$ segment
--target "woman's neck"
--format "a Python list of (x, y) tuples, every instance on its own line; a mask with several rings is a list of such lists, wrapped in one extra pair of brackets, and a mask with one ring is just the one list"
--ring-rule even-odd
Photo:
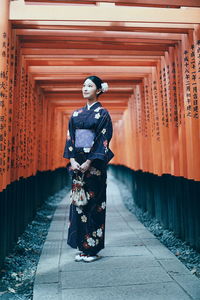
[(88, 105), (91, 105), (99, 100), (96, 99), (90, 99), (92, 100), (88, 99), (87, 102)]

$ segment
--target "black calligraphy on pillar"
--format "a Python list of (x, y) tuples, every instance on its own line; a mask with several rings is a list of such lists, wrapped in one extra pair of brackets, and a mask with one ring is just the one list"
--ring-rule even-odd
[(163, 87), (163, 96), (164, 104), (163, 102), (164, 118), (164, 126), (167, 127), (169, 126), (168, 111), (168, 100), (167, 91), (169, 79), (168, 80), (169, 72), (169, 68), (168, 68), (169, 66), (168, 65), (166, 69), (164, 66), (162, 71)]
[(166, 99), (167, 97), (166, 106), (166, 120), (168, 120), (168, 124), (170, 122), (172, 122), (172, 107), (171, 103), (170, 99), (171, 101), (169, 94), (170, 96), (170, 65), (167, 65), (166, 81), (167, 93)]
[(1, 148), (0, 155), (0, 173), (2, 176), (5, 172), (6, 170), (7, 160), (6, 162), (7, 156), (7, 152), (8, 154), (7, 147), (8, 143), (7, 138), (7, 128), (8, 114), (7, 110), (8, 88), (8, 60), (7, 56), (9, 52), (8, 48), (9, 44), (6, 32), (3, 32), (1, 42), (2, 40), (1, 49), (1, 59), (2, 63), (1, 65), (2, 67), (0, 71), (0, 150)]
[(187, 117), (191, 117), (192, 115), (191, 97), (190, 84), (190, 80), (189, 63), (189, 54), (187, 50), (185, 50), (184, 53), (184, 75), (186, 90), (186, 115)]
[(142, 132), (143, 136), (147, 137), (147, 126), (146, 111), (146, 105), (145, 90), (144, 90), (145, 88), (143, 84), (141, 87), (141, 101), (142, 117)]
[(164, 79), (162, 75), (162, 70), (160, 70), (160, 79), (159, 77), (160, 81), (159, 79), (160, 85), (160, 94), (161, 106), (162, 112), (161, 110), (162, 116), (162, 125), (165, 126), (165, 120), (164, 105), (164, 95), (163, 91), (164, 81), (163, 83)]
[(198, 97), (197, 82), (197, 75), (198, 77), (196, 70), (195, 52), (195, 46), (193, 45), (191, 45), (190, 52), (190, 63), (191, 71), (190, 75), (191, 83), (191, 94), (192, 104), (191, 102), (192, 108), (192, 117), (196, 119), (200, 118), (199, 117)]
[(178, 107), (177, 92), (176, 77), (176, 73), (175, 62), (173, 62), (172, 65), (172, 90), (174, 101), (174, 123), (177, 128), (178, 126)]
[(138, 133), (141, 133), (142, 132), (141, 119), (141, 100), (140, 87), (138, 86), (137, 88), (136, 97), (137, 113), (137, 127)]
[(148, 85), (146, 85), (144, 86), (145, 102), (145, 110), (146, 126), (146, 131), (145, 133), (147, 138), (147, 130), (149, 125), (148, 124), (150, 120), (150, 110), (149, 95), (149, 89)]
[(154, 111), (155, 127), (156, 139), (158, 141), (160, 141), (160, 135), (159, 118), (158, 101), (158, 96), (157, 83), (154, 79), (152, 86), (153, 90), (152, 90), (154, 102), (153, 105), (154, 103), (153, 107)]

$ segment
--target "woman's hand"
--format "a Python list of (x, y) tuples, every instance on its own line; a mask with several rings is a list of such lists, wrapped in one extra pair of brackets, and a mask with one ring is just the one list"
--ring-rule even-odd
[(75, 171), (79, 171), (80, 169), (80, 164), (73, 158), (71, 158), (70, 161), (72, 170)]
[(86, 160), (80, 167), (81, 172), (83, 172), (83, 173), (87, 171), (89, 169), (91, 162), (91, 160)]

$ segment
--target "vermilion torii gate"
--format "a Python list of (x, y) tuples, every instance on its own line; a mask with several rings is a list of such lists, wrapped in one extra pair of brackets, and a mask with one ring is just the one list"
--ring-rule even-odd
[[(43, 1), (42, 5), (37, 1), (11, 1), (9, 9), (9, 1), (3, 0), (1, 4), (1, 104), (1, 191), (12, 181), (35, 174), (37, 170), (53, 170), (66, 164), (62, 156), (63, 147), (65, 140), (68, 117), (72, 110), (83, 105), (80, 89), (82, 80), (86, 75), (94, 73), (103, 77), (110, 84), (110, 92), (102, 97), (102, 102), (111, 112), (113, 118), (115, 131), (112, 147), (115, 152), (115, 157), (112, 162), (116, 164), (123, 164), (135, 170), (139, 169), (160, 175), (166, 173), (191, 179), (200, 180), (199, 133), (199, 66), (200, 36), (199, 21), (200, 17), (199, 1), (176, 1), (176, 5), (171, 1), (103, 1), (99, 4), (95, 1)], [(160, 8), (134, 7), (134, 11), (122, 4), (162, 6)], [(170, 8), (190, 5), (194, 8)]]
[(84, 105), (81, 93), (82, 79), (91, 74), (97, 74), (109, 83), (110, 91), (101, 98), (102, 104), (109, 109), (114, 125), (114, 134), (111, 146), (115, 156), (111, 163), (126, 166), (133, 170), (140, 170), (158, 175), (167, 174), (200, 181), (200, 141), (199, 137), (200, 131), (199, 106), (200, 96), (200, 5), (199, 0), (162, 0), (157, 0), (81, 1), (57, 0), (59, 1), (19, 0), (13, 1), (1, 0), (0, 19), (0, 164), (0, 192), (12, 182), (35, 175), (39, 171), (55, 170), (66, 165), (63, 153), (69, 116), (73, 110)]

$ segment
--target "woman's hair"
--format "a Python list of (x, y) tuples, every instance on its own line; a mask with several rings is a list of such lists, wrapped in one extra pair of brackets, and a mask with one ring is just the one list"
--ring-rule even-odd
[[(98, 77), (94, 75), (92, 76), (88, 76), (87, 79), (86, 77), (84, 81), (88, 79), (89, 79), (96, 85), (97, 89), (100, 89), (101, 90), (99, 94), (97, 94), (97, 98), (98, 97), (104, 92), (108, 90), (108, 86), (107, 83), (105, 83)], [(105, 88), (104, 86), (105, 84), (106, 86)], [(103, 87), (102, 85), (103, 84)]]

